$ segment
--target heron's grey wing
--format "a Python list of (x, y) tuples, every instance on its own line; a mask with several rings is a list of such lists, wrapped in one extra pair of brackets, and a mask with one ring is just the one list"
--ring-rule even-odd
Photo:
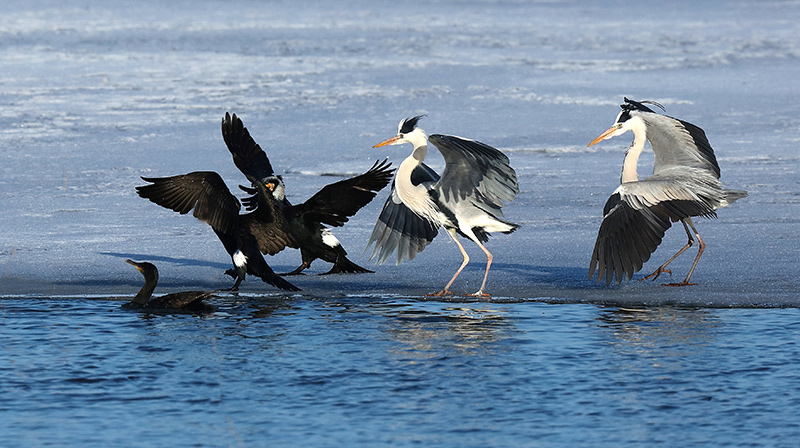
[[(385, 263), (392, 253), (397, 252), (396, 263), (400, 264), (405, 260), (411, 260), (429, 244), (438, 233), (438, 228), (434, 227), (430, 222), (420, 217), (403, 204), (392, 183), (392, 192), (387, 199), (371, 234), (367, 246), (375, 244), (370, 259), (376, 259), (376, 263), (381, 264)], [(432, 182), (438, 179), (438, 175), (426, 165), (423, 164), (412, 172), (412, 183)]]
[(434, 134), (429, 137), (429, 141), (439, 149), (446, 162), (441, 178), (436, 184), (436, 188), (445, 202), (455, 199), (462, 200), (469, 196), (475, 196), (476, 190), (481, 201), (498, 211), (503, 205), (503, 201), (510, 201), (514, 199), (519, 190), (516, 173), (509, 163), (508, 157), (497, 149), (477, 141), (454, 136)]
[(718, 180), (720, 176), (720, 169), (713, 150), (703, 129), (691, 123), (661, 114), (642, 112), (640, 114), (647, 126), (647, 138), (650, 142), (654, 152), (654, 174), (660, 173), (663, 169), (678, 166), (684, 166), (704, 169), (712, 172)]
[(600, 227), (590, 263), (589, 278), (593, 276), (596, 268), (598, 273), (598, 282), (604, 278), (607, 286), (616, 278), (618, 285), (624, 278), (631, 279), (634, 273), (641, 269), (661, 242), (666, 231), (672, 226), (669, 217), (650, 207), (635, 209), (622, 198), (620, 192), (615, 192), (605, 204), (604, 217)]
[(224, 141), (233, 158), (234, 163), (241, 172), (252, 182), (271, 176), (275, 173), (266, 154), (254, 140), (250, 135), (247, 129), (243, 126), (243, 122), (234, 113), (232, 117), (227, 111), (224, 119), (223, 119), (221, 128)]
[(726, 204), (726, 194), (718, 180), (705, 170), (696, 168), (684, 167), (671, 167), (640, 181), (623, 183), (616, 191), (622, 194), (622, 199), (635, 209), (658, 206), (662, 208), (674, 220), (684, 219), (688, 217), (699, 216), (710, 218), (716, 217), (715, 209)]
[(232, 231), (236, 225), (239, 217), (240, 204), (237, 198), (231, 194), (225, 183), (217, 173), (209, 171), (201, 171), (181, 175), (159, 178), (141, 177), (152, 184), (136, 187), (137, 193), (142, 197), (161, 206), (183, 214), (187, 213), (193, 209), (195, 217), (206, 222), (219, 232), (228, 233)]
[(355, 214), (375, 197), (376, 193), (386, 186), (391, 180), (394, 169), (390, 168), (391, 164), (387, 160), (377, 162), (365, 173), (327, 185), (305, 202), (294, 207), (293, 212), (302, 215), (303, 219), (332, 226), (341, 226), (348, 221), (349, 217)]
[(604, 209), (604, 216), (598, 235), (590, 264), (589, 278), (598, 268), (598, 282), (605, 277), (606, 284), (610, 284), (615, 277), (618, 284), (625, 278), (631, 279), (633, 274), (638, 271), (660, 244), (664, 234), (672, 222), (694, 216), (716, 217), (713, 202), (705, 195), (717, 193), (702, 192), (698, 194), (696, 184), (691, 188), (679, 181), (655, 175), (641, 181), (622, 183), (608, 200)]

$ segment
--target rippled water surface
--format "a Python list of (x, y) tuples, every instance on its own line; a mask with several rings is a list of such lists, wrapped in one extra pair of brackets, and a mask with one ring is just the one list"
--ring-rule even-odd
[(634, 310), (581, 304), (428, 302), (402, 298), (346, 297), (332, 299), (230, 296), (214, 299), (220, 310), (210, 315), (153, 315), (121, 310), (119, 300), (74, 298), (42, 299), (5, 298), (0, 301), (4, 345), (0, 355), (0, 422), (5, 446), (405, 446), (685, 446), (689, 444), (723, 446), (795, 446), (800, 437), (800, 382), (797, 374), (799, 317), (797, 309), (703, 309), (651, 308)]
[[(54, 446), (507, 447), (797, 446), (800, 439), (800, 314), (800, 118), (800, 3), (782, 0), (689, 2), (457, 0), (382, 1), (120, 0), (27, 0), (0, 10), (0, 447)], [(417, 298), (441, 288), (459, 265), (459, 248), (441, 235), (409, 264), (375, 266), (363, 249), (389, 191), (385, 190), (334, 233), (355, 263), (376, 270), (370, 275), (292, 277), (302, 293), (286, 295), (250, 277), (238, 295), (220, 294), (217, 313), (149, 315), (119, 309), (123, 298), (133, 297), (143, 278), (123, 260), (151, 261), (160, 267), (157, 295), (182, 290), (230, 288), (230, 258), (208, 225), (143, 201), (134, 193), (142, 178), (216, 170), (235, 194), (246, 179), (236, 170), (219, 132), (225, 112), (237, 113), (286, 183), (287, 198), (297, 205), (330, 183), (362, 172), (386, 157), (397, 167), (410, 147), (371, 147), (394, 134), (399, 119), (425, 113), (424, 130), (477, 139), (506, 152), (518, 176), (521, 193), (502, 210), (520, 230), (492, 238), (486, 246), (495, 256), (488, 284), (493, 302), (424, 301)], [(586, 277), (605, 202), (616, 187), (630, 134), (586, 148), (588, 143), (612, 124), (624, 96), (663, 103), (668, 114), (703, 127), (712, 144), (727, 188), (748, 190), (749, 196), (719, 211), (719, 219), (694, 221), (708, 246), (688, 288), (668, 288), (640, 280), (687, 243), (680, 226), (671, 230), (634, 281), (607, 288)], [(484, 253), (467, 243), (472, 260), (452, 287), (457, 294), (476, 291), (483, 274)], [(301, 262), (296, 249), (266, 259), (277, 272), (291, 271)], [(670, 265), (676, 282), (686, 275), (697, 252), (693, 248)], [(652, 152), (646, 148), (637, 171), (643, 177), (652, 171)], [(440, 171), (445, 163), (432, 149), (425, 161)], [(331, 265), (317, 260), (308, 272), (325, 273)]]

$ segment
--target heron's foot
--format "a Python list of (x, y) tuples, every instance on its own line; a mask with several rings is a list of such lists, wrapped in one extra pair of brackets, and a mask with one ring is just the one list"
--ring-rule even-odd
[(649, 279), (653, 278), (651, 279), (654, 281), (663, 273), (667, 273), (671, 276), (673, 271), (666, 269), (662, 266), (652, 273), (646, 276), (639, 280), (640, 282)]
[(465, 297), (473, 297), (481, 299), (490, 299), (492, 294), (486, 293), (482, 290), (480, 290), (476, 292), (471, 294), (465, 294)]
[(674, 283), (662, 284), (662, 286), (676, 287), (687, 286), (691, 286), (696, 285), (695, 283), (691, 283), (685, 280), (682, 282), (678, 283)]
[(235, 292), (239, 291), (239, 290), (238, 286), (233, 286), (233, 287), (225, 289), (221, 289), (220, 291), (226, 291)]
[(425, 297), (449, 297), (454, 295), (453, 292), (447, 289), (443, 289), (443, 290), (436, 293), (428, 294), (425, 295)]

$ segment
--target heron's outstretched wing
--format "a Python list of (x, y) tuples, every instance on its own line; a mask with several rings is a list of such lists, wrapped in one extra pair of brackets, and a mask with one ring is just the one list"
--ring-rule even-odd
[(258, 181), (274, 174), (274, 171), (266, 154), (252, 138), (240, 119), (234, 113), (232, 117), (227, 112), (222, 122), (222, 132), (223, 138), (233, 158), (234, 163), (241, 172), (252, 182)]
[(605, 207), (604, 218), (600, 227), (590, 263), (589, 278), (593, 276), (596, 268), (598, 272), (598, 282), (605, 278), (606, 285), (610, 284), (615, 277), (618, 285), (626, 277), (629, 281), (635, 272), (639, 271), (661, 242), (666, 231), (671, 225), (670, 218), (649, 207), (635, 209), (622, 199), (620, 193), (615, 193), (608, 200)]
[(658, 174), (664, 169), (679, 166), (699, 168), (710, 171), (718, 180), (720, 176), (720, 169), (713, 150), (703, 129), (691, 123), (665, 115), (649, 112), (640, 112), (639, 114), (647, 125), (647, 138), (650, 142), (654, 152), (654, 174)]
[(295, 206), (292, 211), (293, 214), (302, 215), (303, 219), (332, 226), (341, 226), (348, 221), (349, 217), (355, 214), (375, 197), (376, 193), (386, 186), (391, 180), (394, 169), (390, 168), (391, 163), (385, 160), (377, 162), (365, 173), (327, 185), (302, 204)]
[(665, 179), (655, 175), (641, 181), (622, 183), (607, 201), (604, 210), (604, 215), (591, 259), (589, 273), (590, 279), (598, 269), (598, 282), (604, 278), (607, 285), (615, 279), (618, 284), (624, 279), (630, 280), (635, 272), (639, 271), (661, 242), (666, 231), (670, 227), (672, 222), (694, 216), (715, 217), (714, 205), (708, 198), (697, 194), (674, 179)]
[[(396, 249), (397, 254), (396, 263), (400, 264), (405, 260), (411, 260), (429, 244), (438, 233), (438, 228), (432, 226), (430, 222), (420, 217), (403, 204), (396, 192), (393, 183), (392, 192), (387, 199), (367, 244), (367, 247), (375, 243), (370, 259), (376, 259), (376, 263), (383, 264)], [(422, 164), (412, 172), (411, 178), (412, 182), (417, 185), (424, 182), (435, 182), (440, 178), (428, 165)]]
[(159, 178), (142, 177), (143, 180), (152, 184), (136, 187), (137, 193), (142, 197), (161, 206), (180, 213), (185, 214), (194, 209), (193, 215), (197, 218), (208, 223), (213, 228), (219, 232), (228, 233), (232, 231), (236, 225), (239, 217), (240, 204), (236, 197), (232, 195), (223, 180), (217, 173), (209, 171), (200, 171), (181, 175)]
[(446, 163), (442, 176), (436, 185), (444, 201), (462, 200), (469, 196), (474, 196), (477, 190), (481, 201), (498, 211), (503, 205), (503, 201), (510, 201), (514, 199), (519, 190), (516, 173), (509, 163), (508, 157), (497, 149), (480, 142), (454, 136), (434, 134), (429, 136), (429, 141), (439, 149), (445, 159)]

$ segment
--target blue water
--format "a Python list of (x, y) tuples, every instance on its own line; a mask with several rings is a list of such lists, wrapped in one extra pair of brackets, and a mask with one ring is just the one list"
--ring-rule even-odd
[[(227, 1), (28, 0), (0, 10), (0, 447), (74, 446), (465, 447), (543, 446), (548, 447), (795, 447), (800, 439), (800, 355), (797, 344), (800, 321), (800, 105), (800, 3), (780, 0), (699, 2), (424, 0), (408, 3), (369, 0)], [(233, 190), (246, 180), (231, 162), (218, 128), (226, 111), (239, 115), (286, 182), (289, 200), (300, 204), (329, 182), (360, 173), (385, 156), (397, 166), (411, 148), (371, 146), (393, 135), (401, 118), (425, 113), (424, 130), (475, 138), (505, 151), (518, 174), (521, 192), (503, 211), (521, 229), (489, 240), (495, 257), (487, 286), (495, 301), (460, 303), (414, 299), (441, 289), (461, 262), (458, 249), (442, 235), (409, 264), (374, 266), (363, 251), (387, 191), (334, 232), (356, 263), (377, 271), (366, 276), (297, 276), (302, 293), (288, 296), (249, 278), (238, 295), (220, 295), (214, 315), (149, 315), (119, 309), (143, 282), (125, 258), (157, 263), (162, 276), (156, 293), (230, 287), (228, 256), (208, 225), (156, 206), (134, 194), (141, 178), (215, 169)], [(681, 227), (673, 228), (634, 281), (608, 288), (587, 278), (588, 263), (606, 200), (616, 187), (629, 135), (585, 147), (614, 121), (623, 97), (661, 102), (673, 116), (702, 126), (714, 147), (726, 187), (748, 190), (750, 196), (720, 211), (717, 220), (695, 220), (707, 247), (688, 288), (667, 288), (640, 280), (686, 243)], [(472, 261), (452, 287), (457, 294), (476, 291), (483, 274), (483, 251), (467, 244)], [(287, 250), (267, 260), (280, 273), (300, 263), (298, 251)], [(673, 262), (674, 282), (687, 275), (695, 249)], [(645, 151), (638, 170), (643, 177), (651, 171), (652, 152)], [(425, 161), (440, 170), (444, 162), (433, 149)], [(318, 260), (309, 271), (323, 273), (331, 266)]]
[(5, 447), (56, 446), (458, 446), (795, 446), (800, 438), (800, 382), (797, 374), (799, 317), (797, 309), (684, 309), (672, 307), (625, 309), (584, 304), (428, 302), (405, 298), (354, 297), (299, 299), (232, 295), (214, 299), (220, 310), (211, 315), (151, 315), (119, 309), (119, 300), (74, 298), (42, 299), (5, 298), (0, 301), (4, 350), (0, 351), (0, 429)]

